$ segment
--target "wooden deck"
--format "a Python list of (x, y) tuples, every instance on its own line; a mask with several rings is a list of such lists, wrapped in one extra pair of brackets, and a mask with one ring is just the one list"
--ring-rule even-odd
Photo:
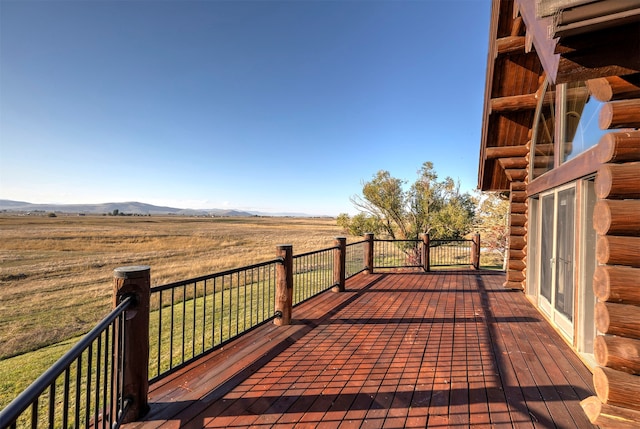
[(264, 325), (237, 341), (152, 385), (150, 395), (151, 410), (144, 421), (125, 425), (129, 428), (271, 427), (348, 428), (457, 427), (592, 428), (578, 402), (593, 394), (590, 372), (526, 299), (522, 293), (503, 289), (504, 274), (485, 271), (428, 272), (361, 275), (347, 282), (347, 291), (343, 293), (326, 292), (294, 309), (294, 324), (286, 327)]

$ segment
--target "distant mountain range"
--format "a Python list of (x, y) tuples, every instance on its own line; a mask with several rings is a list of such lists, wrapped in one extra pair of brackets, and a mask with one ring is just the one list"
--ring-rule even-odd
[(136, 202), (105, 203), (99, 204), (35, 204), (27, 202), (0, 199), (0, 211), (11, 212), (49, 212), (79, 214), (113, 214), (117, 209), (118, 213), (129, 215), (167, 215), (190, 216), (246, 217), (255, 216), (278, 216), (301, 217), (311, 217), (311, 215), (300, 213), (273, 213), (233, 210), (234, 209), (185, 209), (153, 205), (144, 203)]

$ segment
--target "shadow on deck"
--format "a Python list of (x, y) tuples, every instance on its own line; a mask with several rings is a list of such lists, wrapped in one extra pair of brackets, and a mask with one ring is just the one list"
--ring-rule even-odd
[(391, 427), (500, 427), (593, 428), (578, 402), (593, 394), (590, 373), (577, 357), (520, 292), (503, 289), (504, 275), (496, 272), (467, 270), (417, 273), (362, 274), (348, 280), (345, 293), (327, 292), (294, 308), (294, 323), (286, 327), (265, 325), (152, 385), (149, 396), (151, 409), (144, 421), (125, 425), (129, 428), (271, 427), (358, 428)]

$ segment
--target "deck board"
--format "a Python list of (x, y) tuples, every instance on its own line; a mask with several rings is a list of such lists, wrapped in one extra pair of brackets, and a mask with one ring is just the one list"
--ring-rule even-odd
[(347, 291), (342, 293), (326, 292), (294, 308), (294, 323), (286, 328), (267, 324), (152, 385), (149, 396), (151, 410), (144, 421), (127, 424), (127, 428), (271, 427), (372, 428), (428, 427), (521, 428), (592, 428), (578, 402), (594, 393), (589, 371), (521, 293), (503, 289), (504, 275), (496, 272), (462, 270), (450, 272), (416, 273), (385, 273), (357, 276), (347, 282)]

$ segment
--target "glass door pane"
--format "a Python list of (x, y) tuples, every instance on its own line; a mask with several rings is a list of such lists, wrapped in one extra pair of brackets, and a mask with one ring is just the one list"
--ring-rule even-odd
[(557, 238), (556, 261), (555, 309), (571, 321), (573, 313), (574, 263), (574, 254), (575, 240), (574, 236), (575, 210), (575, 188), (570, 188), (558, 192)]
[(550, 194), (542, 197), (541, 202), (541, 220), (540, 253), (540, 294), (551, 304), (551, 291), (553, 275), (553, 263), (554, 233), (553, 229), (554, 223), (554, 194)]

